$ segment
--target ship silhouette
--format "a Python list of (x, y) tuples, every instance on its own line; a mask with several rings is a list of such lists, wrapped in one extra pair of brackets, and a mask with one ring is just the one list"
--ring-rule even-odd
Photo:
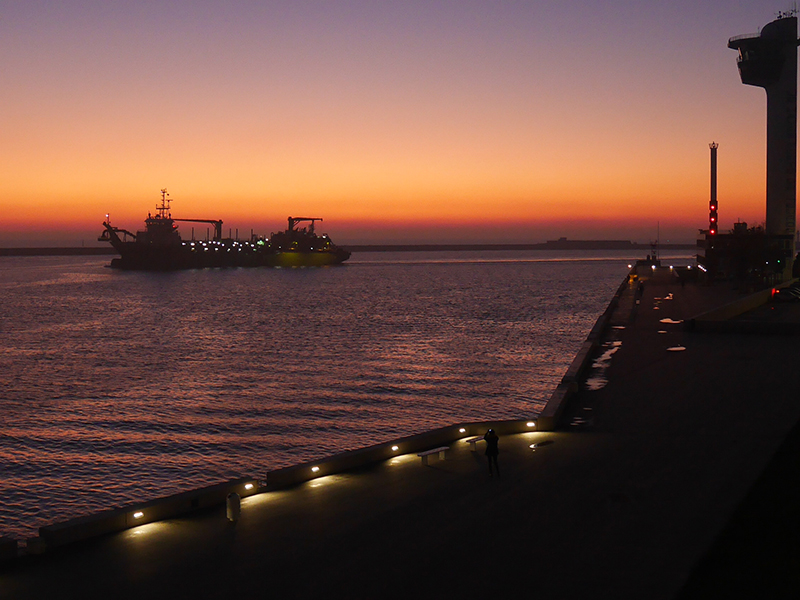
[[(145, 221), (145, 230), (134, 233), (111, 225), (108, 215), (103, 224), (104, 230), (97, 240), (109, 242), (120, 255), (111, 261), (110, 267), (131, 270), (168, 270), (197, 269), (213, 267), (314, 267), (340, 264), (350, 258), (350, 252), (335, 245), (327, 234), (318, 235), (315, 231), (315, 223), (323, 219), (316, 217), (289, 217), (287, 230), (273, 234), (268, 238), (253, 235), (246, 241), (222, 237), (222, 220), (204, 219), (180, 219), (171, 217), (170, 199), (166, 189), (161, 189), (161, 202), (157, 206), (155, 215), (149, 214)], [(203, 241), (182, 240), (176, 221), (208, 223), (213, 226), (214, 234), (212, 239)], [(307, 222), (306, 226), (298, 226)]]

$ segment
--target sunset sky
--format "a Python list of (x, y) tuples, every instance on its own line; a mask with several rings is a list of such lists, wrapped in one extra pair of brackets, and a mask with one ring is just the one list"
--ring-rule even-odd
[(737, 218), (753, 224), (764, 221), (766, 101), (763, 89), (741, 85), (728, 37), (756, 32), (790, 4), (732, 0), (612, 1), (330, 1), (27, 1), (0, 2), (0, 123), (0, 246), (95, 244), (106, 212), (117, 226), (136, 230), (167, 187), (173, 199), (173, 217), (224, 219), (224, 227), (262, 233), (284, 229), (287, 215), (324, 217), (323, 228), (340, 244), (387, 242), (537, 242), (559, 237), (651, 241), (660, 225), (661, 240), (691, 242), (706, 223), (709, 191), (709, 141), (719, 142), (719, 192), (721, 229), (730, 229)]

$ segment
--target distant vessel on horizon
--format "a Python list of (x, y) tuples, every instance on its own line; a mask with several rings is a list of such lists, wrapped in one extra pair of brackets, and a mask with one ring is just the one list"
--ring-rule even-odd
[[(317, 235), (314, 226), (316, 221), (323, 221), (317, 217), (288, 217), (288, 227), (285, 231), (271, 234), (270, 239), (252, 235), (248, 241), (222, 237), (222, 220), (202, 219), (177, 219), (172, 217), (170, 210), (170, 199), (166, 189), (161, 189), (162, 198), (155, 215), (148, 214), (145, 224), (145, 230), (134, 233), (111, 225), (108, 215), (103, 224), (104, 229), (97, 241), (109, 242), (121, 256), (111, 261), (110, 267), (129, 270), (174, 270), (216, 267), (313, 267), (340, 264), (350, 258), (350, 252), (336, 246), (327, 234)], [(202, 241), (186, 241), (181, 238), (176, 221), (208, 223), (214, 227), (214, 239)], [(298, 223), (311, 222), (308, 226), (298, 227)]]

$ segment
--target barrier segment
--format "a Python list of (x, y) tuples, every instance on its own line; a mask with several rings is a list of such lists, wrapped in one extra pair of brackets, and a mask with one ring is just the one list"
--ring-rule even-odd
[(795, 278), (773, 288), (767, 288), (703, 313), (687, 320), (686, 327), (689, 331), (719, 333), (731, 332), (776, 333), (795, 328), (785, 326), (789, 324), (751, 323), (732, 320), (771, 301), (774, 289), (782, 289), (793, 285), (799, 280)]
[(542, 411), (537, 420), (537, 430), (542, 431), (554, 431), (557, 427), (566, 405), (570, 399), (579, 389), (579, 383), (591, 365), (595, 353), (601, 342), (622, 295), (631, 287), (629, 273), (620, 285), (603, 313), (599, 316), (584, 342)]
[(147, 502), (133, 504), (45, 526), (39, 528), (39, 538), (50, 548), (102, 535), (116, 532), (143, 524), (180, 516), (196, 511), (224, 504), (229, 493), (236, 492), (242, 497), (251, 496), (259, 491), (258, 480), (251, 478), (242, 478), (236, 480), (156, 499)]
[(535, 420), (511, 420), (505, 421), (470, 422), (452, 425), (355, 450), (347, 451), (325, 458), (267, 472), (267, 491), (293, 486), (315, 478), (338, 473), (378, 463), (400, 455), (416, 453), (436, 447), (448, 445), (460, 439), (484, 434), (490, 427), (495, 429), (499, 435), (504, 435), (536, 430)]
[(117, 532), (144, 524), (185, 515), (198, 510), (225, 505), (229, 494), (235, 493), (243, 498), (257, 493), (298, 484), (319, 477), (370, 465), (399, 455), (413, 453), (483, 434), (491, 427), (501, 436), (537, 430), (537, 420), (519, 420), (470, 422), (452, 425), (360, 449), (344, 452), (315, 461), (271, 471), (267, 475), (265, 483), (252, 478), (244, 478), (145, 502), (133, 504), (41, 527), (38, 537), (28, 540), (29, 554), (40, 553), (53, 548), (99, 536)]

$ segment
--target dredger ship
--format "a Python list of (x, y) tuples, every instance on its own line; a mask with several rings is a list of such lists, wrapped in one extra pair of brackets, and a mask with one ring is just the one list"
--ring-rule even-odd
[[(180, 219), (171, 217), (170, 199), (166, 189), (161, 189), (161, 202), (157, 206), (155, 215), (149, 214), (145, 222), (145, 230), (134, 233), (111, 225), (109, 217), (103, 224), (104, 230), (97, 240), (110, 242), (121, 257), (112, 259), (110, 267), (133, 270), (173, 270), (218, 267), (311, 267), (341, 264), (350, 257), (350, 252), (336, 246), (326, 234), (319, 235), (315, 233), (315, 222), (323, 219), (315, 217), (288, 217), (288, 229), (265, 238), (252, 235), (248, 241), (222, 237), (222, 220), (204, 219)], [(207, 223), (213, 227), (213, 238), (202, 241), (182, 239), (176, 222), (188, 222)], [(298, 225), (307, 222), (305, 226)]]

